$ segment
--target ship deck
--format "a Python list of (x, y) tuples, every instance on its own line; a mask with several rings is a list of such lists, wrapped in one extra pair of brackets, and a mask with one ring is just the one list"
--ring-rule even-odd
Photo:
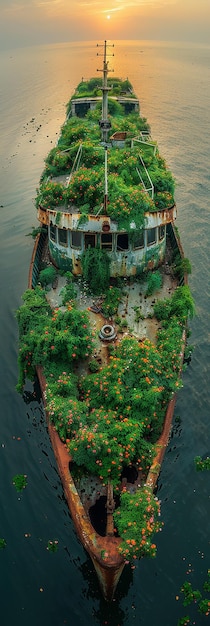
[[(102, 327), (106, 324), (113, 325), (117, 333), (114, 343), (117, 344), (124, 336), (134, 336), (140, 341), (148, 339), (155, 344), (156, 340), (156, 336), (159, 324), (153, 313), (154, 305), (156, 301), (170, 296), (177, 286), (177, 281), (174, 277), (168, 257), (163, 265), (159, 268), (162, 278), (162, 287), (151, 296), (146, 296), (147, 286), (147, 282), (146, 278), (140, 279), (123, 279), (122, 293), (118, 309), (117, 316), (127, 324), (122, 332), (115, 322), (115, 318), (106, 318), (102, 315), (101, 308), (101, 298), (97, 298), (90, 295), (86, 284), (81, 277), (75, 279), (75, 284), (77, 291), (77, 305), (80, 310), (88, 310), (94, 337), (95, 348), (94, 355), (100, 366), (106, 364), (109, 358), (108, 343), (99, 338), (99, 333)], [(92, 506), (94, 516), (94, 507), (99, 499), (105, 500), (106, 492), (106, 488), (96, 476), (84, 476), (79, 479), (74, 478), (75, 484), (86, 512), (89, 513)], [(47, 292), (47, 298), (52, 308), (62, 307), (62, 291), (65, 286), (66, 278), (58, 274), (55, 285)], [(122, 478), (122, 488), (126, 485), (126, 489), (132, 492), (145, 482), (146, 477), (139, 472), (130, 483), (128, 478)], [(78, 376), (86, 376), (88, 364), (78, 363), (76, 367)], [(50, 263), (47, 251), (45, 253), (45, 262)], [(170, 248), (168, 254), (170, 257)]]

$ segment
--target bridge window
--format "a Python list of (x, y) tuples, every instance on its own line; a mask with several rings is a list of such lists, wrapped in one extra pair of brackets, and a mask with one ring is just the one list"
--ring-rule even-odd
[(156, 228), (152, 228), (147, 230), (147, 245), (151, 245), (155, 243), (156, 243), (157, 237), (157, 230)]
[(51, 222), (50, 227), (50, 239), (55, 242), (56, 240), (56, 226), (54, 226)]
[(118, 234), (117, 239), (117, 250), (119, 251), (123, 251), (128, 249), (128, 234), (126, 233), (122, 233), (124, 234)]
[(82, 233), (78, 231), (72, 231), (71, 236), (71, 242), (72, 248), (74, 248), (81, 249), (82, 243)]
[(143, 231), (133, 233), (132, 236), (133, 245), (134, 249), (143, 248), (144, 246), (144, 231), (142, 230)]
[(165, 236), (165, 225), (160, 225), (159, 228), (159, 241), (161, 241)]
[(112, 249), (112, 234), (108, 233), (110, 234), (101, 234), (101, 248), (107, 250), (107, 251), (111, 251)]
[(89, 233), (84, 235), (85, 239), (85, 249), (88, 249), (89, 247), (94, 248), (95, 246), (95, 234), (89, 234)]
[(68, 245), (68, 238), (67, 240), (68, 231), (65, 229), (58, 229), (58, 240), (59, 244), (65, 247), (69, 246)]

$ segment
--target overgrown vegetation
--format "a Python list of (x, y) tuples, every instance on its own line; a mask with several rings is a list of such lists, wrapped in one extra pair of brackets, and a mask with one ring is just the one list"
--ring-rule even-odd
[(148, 487), (143, 487), (134, 494), (124, 491), (121, 496), (121, 507), (115, 511), (114, 516), (115, 523), (118, 529), (119, 534), (122, 538), (122, 542), (120, 546), (120, 552), (125, 559), (131, 560), (147, 556), (152, 557), (156, 556), (156, 545), (153, 541), (153, 535), (161, 530), (163, 525), (158, 519), (160, 512), (160, 504), (157, 498)]
[(67, 306), (66, 310), (63, 312), (57, 308), (52, 311), (45, 297), (45, 292), (38, 286), (33, 290), (27, 290), (23, 297), (24, 303), (17, 312), (17, 316), (21, 340), (18, 359), (19, 363), (19, 378), (17, 389), (21, 391), (23, 387), (26, 377), (33, 380), (35, 371), (35, 367), (40, 364), (45, 368), (45, 372), (53, 372), (55, 367), (57, 375), (59, 367), (61, 372), (66, 369), (72, 372), (75, 361), (89, 356), (92, 352), (93, 347), (88, 315), (86, 312), (77, 310), (74, 304)]
[[(69, 271), (62, 295), (62, 309), (51, 309), (45, 297), (47, 286), (54, 281), (54, 270), (45, 267), (38, 278), (42, 286), (25, 292), (22, 305), (17, 312), (20, 335), (18, 391), (22, 391), (26, 378), (33, 379), (37, 366), (42, 366), (46, 384), (46, 403), (48, 414), (61, 439), (66, 445), (72, 457), (72, 471), (96, 475), (104, 485), (111, 481), (116, 499), (121, 502), (114, 514), (116, 530), (121, 538), (120, 553), (129, 560), (156, 553), (156, 546), (152, 540), (153, 534), (162, 528), (159, 519), (159, 503), (148, 487), (139, 487), (134, 495), (120, 490), (123, 471), (133, 467), (140, 472), (144, 483), (156, 452), (156, 443), (162, 429), (168, 402), (180, 386), (180, 366), (183, 343), (183, 334), (188, 316), (194, 313), (193, 301), (188, 286), (181, 287), (168, 299), (155, 304), (154, 312), (160, 324), (156, 345), (148, 340), (141, 341), (128, 335), (110, 349), (110, 357), (107, 365), (100, 367), (94, 356), (94, 340), (88, 313), (78, 309), (75, 302), (76, 292), (75, 282)], [(108, 107), (112, 120), (111, 133), (126, 131), (125, 147), (113, 150), (108, 147), (108, 193), (107, 214), (117, 222), (119, 230), (133, 231), (133, 227), (141, 231), (147, 211), (155, 211), (174, 206), (174, 181), (155, 144), (149, 145), (142, 140), (141, 131), (149, 132), (147, 121), (134, 112), (125, 116), (123, 106), (109, 97)], [(100, 132), (101, 104), (93, 111), (89, 111), (85, 119), (70, 117), (64, 125), (57, 145), (48, 155), (37, 194), (36, 206), (56, 211), (55, 223), (59, 225), (61, 216), (60, 208), (71, 208), (80, 214), (80, 225), (86, 223), (88, 214), (102, 215), (104, 193), (104, 149), (100, 144)], [(83, 276), (92, 294), (100, 296), (102, 313), (106, 319), (116, 316), (123, 289), (110, 284), (110, 257), (104, 250), (89, 247), (81, 257)], [(99, 95), (101, 83), (99, 78), (86, 82), (82, 81), (73, 97)], [(132, 97), (132, 89), (129, 81), (121, 82), (112, 78), (110, 96), (116, 96), (123, 90)], [(149, 274), (147, 296), (161, 287), (161, 273), (157, 271)], [(149, 180), (142, 165), (142, 157), (153, 184), (154, 198), (146, 190)], [(55, 542), (48, 542), (48, 549), (54, 552)], [(56, 178), (64, 174), (64, 184)], [(131, 142), (134, 137), (139, 139), (131, 148)], [(128, 323), (121, 320), (119, 329)], [(179, 274), (184, 270), (175, 264)], [(78, 367), (80, 372), (87, 372), (78, 378)], [(140, 309), (135, 315), (141, 316)]]
[[(90, 327), (88, 313), (78, 310), (73, 299), (69, 304), (69, 296), (65, 310), (51, 309), (46, 299), (44, 290), (40, 287), (26, 291), (23, 297), (24, 302), (17, 312), (20, 333), (19, 374), (18, 391), (22, 390), (26, 377), (33, 379), (36, 365), (42, 365), (46, 381), (46, 399), (49, 415), (61, 438), (66, 444), (73, 459), (74, 465), (86, 472), (98, 475), (104, 484), (111, 480), (115, 490), (118, 494), (123, 469), (133, 465), (146, 477), (155, 453), (155, 443), (162, 430), (166, 407), (171, 396), (180, 386), (180, 354), (182, 350), (182, 335), (186, 320), (193, 307), (188, 288), (179, 287), (170, 299), (159, 304), (157, 308), (158, 318), (163, 320), (158, 336), (156, 346), (148, 340), (140, 341), (131, 337), (124, 338), (117, 347), (112, 347), (109, 363), (103, 368), (95, 368), (90, 365), (89, 374), (78, 381), (75, 368), (77, 362), (87, 358), (93, 364), (93, 355), (94, 340)], [(155, 546), (152, 542), (152, 535), (160, 528), (157, 520), (158, 506), (152, 495), (140, 489), (136, 497), (139, 514), (136, 525), (139, 530), (145, 529), (145, 536), (141, 534), (137, 543), (136, 529), (128, 527), (133, 532), (127, 533), (127, 521), (130, 514), (129, 501), (121, 495), (122, 507), (120, 514), (116, 512), (115, 521), (116, 527), (121, 536), (123, 524), (126, 529), (123, 533), (124, 539), (121, 549), (126, 558), (131, 559), (138, 555), (155, 554)], [(120, 288), (110, 286), (103, 306), (106, 316), (116, 314), (121, 295)], [(149, 498), (148, 512), (152, 511), (149, 519), (145, 511), (145, 526), (141, 526), (142, 515), (145, 499)], [(74, 287), (69, 273), (67, 289)], [(154, 523), (148, 521), (153, 519)]]
[[(118, 222), (120, 228), (130, 229), (130, 222), (135, 222), (137, 228), (141, 228), (144, 223), (144, 211), (154, 211), (158, 209), (168, 208), (174, 204), (174, 180), (163, 159), (159, 154), (157, 146), (143, 141), (140, 135), (141, 131), (149, 132), (149, 127), (147, 121), (134, 111), (125, 115), (123, 106), (111, 98), (125, 91), (130, 97), (135, 97), (127, 81), (122, 82), (117, 79), (111, 85), (111, 90), (108, 101), (108, 112), (112, 119), (111, 134), (121, 131), (126, 132), (125, 147), (117, 149), (108, 148), (108, 198), (107, 213), (114, 220)], [(40, 186), (37, 190), (36, 205), (57, 210), (62, 205), (64, 209), (68, 205), (76, 207), (83, 217), (88, 213), (97, 214), (103, 205), (104, 189), (104, 148), (100, 144), (100, 135), (99, 120), (101, 116), (101, 104), (99, 101), (94, 111), (88, 111), (85, 118), (71, 117), (63, 125), (57, 146), (52, 149), (45, 160), (45, 169), (42, 175)], [(81, 82), (73, 98), (101, 95), (101, 81), (96, 86), (94, 81)], [(154, 187), (154, 201), (149, 193), (144, 191), (148, 185), (148, 179), (141, 161), (142, 157), (147, 168)], [(64, 174), (65, 182), (62, 183), (55, 178)], [(134, 137), (139, 139), (139, 143), (135, 141), (131, 151), (131, 141)], [(71, 172), (71, 178), (66, 186), (66, 179)], [(80, 153), (76, 168), (74, 163)], [(70, 101), (67, 111), (70, 107)]]
[(179, 279), (180, 280), (185, 277), (184, 276), (185, 274), (187, 275), (191, 274), (192, 269), (191, 268), (191, 264), (188, 258), (184, 257), (185, 258), (181, 258), (180, 255), (176, 255), (178, 256), (175, 256), (174, 263), (173, 262), (174, 273)]
[(47, 267), (42, 270), (41, 271), (39, 275), (39, 281), (43, 287), (46, 287), (48, 285), (53, 283), (56, 277), (57, 271), (56, 273), (56, 269), (52, 266), (48, 266), (50, 267)]
[(84, 281), (85, 279), (88, 283), (90, 290), (93, 294), (99, 294), (104, 291), (104, 292), (108, 289), (110, 277), (110, 260), (106, 252), (98, 247), (96, 248), (89, 247), (83, 254), (81, 259)]
[(115, 287), (113, 286), (111, 284), (105, 294), (105, 297), (102, 303), (102, 310), (104, 317), (108, 318), (112, 318), (117, 312), (119, 304), (121, 300), (122, 292), (119, 287)]
[(151, 295), (156, 291), (160, 289), (162, 285), (162, 278), (161, 274), (159, 270), (157, 270), (157, 271), (149, 273), (148, 278), (147, 285), (146, 296), (150, 296)]
[(177, 318), (177, 320), (187, 321), (188, 317), (192, 318), (195, 314), (195, 310), (194, 301), (190, 289), (188, 285), (184, 285), (177, 288), (174, 293), (172, 298), (157, 301), (154, 306), (154, 313), (158, 320), (167, 322), (167, 320), (173, 316)]

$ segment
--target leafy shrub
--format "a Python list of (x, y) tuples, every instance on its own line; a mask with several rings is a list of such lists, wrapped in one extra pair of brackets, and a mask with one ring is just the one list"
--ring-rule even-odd
[[(141, 343), (134, 339), (128, 338), (123, 339), (110, 358), (109, 364), (95, 374), (91, 374), (80, 381), (80, 396), (88, 410), (87, 423), (70, 444), (70, 450), (75, 463), (85, 466), (90, 471), (94, 471), (106, 481), (110, 477), (114, 484), (118, 484), (122, 467), (134, 462), (143, 472), (147, 472), (154, 454), (152, 440), (156, 441), (157, 437), (161, 430), (164, 419), (166, 405), (173, 390), (177, 388), (179, 377), (180, 356), (176, 357), (177, 346), (181, 346), (181, 336), (172, 338), (173, 330), (169, 332), (170, 340), (170, 347), (167, 342), (167, 338), (162, 337), (161, 349), (159, 352), (149, 340)], [(167, 344), (163, 350), (164, 340)]]
[(99, 364), (97, 360), (95, 359), (91, 359), (93, 360), (90, 360), (89, 364), (89, 368), (90, 372), (94, 373), (98, 371), (99, 369)]
[(62, 184), (49, 181), (43, 181), (37, 191), (37, 196), (35, 202), (37, 209), (39, 205), (46, 209), (53, 209), (60, 205), (65, 204), (66, 195), (66, 191)]
[(53, 283), (56, 277), (57, 273), (55, 268), (51, 266), (49, 266), (42, 270), (41, 271), (39, 275), (39, 281), (43, 287), (46, 287), (48, 285)]
[(62, 441), (68, 443), (71, 439), (76, 437), (78, 431), (81, 432), (87, 420), (87, 407), (75, 397), (56, 395), (52, 386), (51, 381), (47, 386), (47, 408), (50, 418), (56, 429)]
[(184, 285), (177, 288), (172, 295), (171, 298), (160, 300), (154, 304), (154, 313), (158, 320), (167, 320), (171, 317), (174, 316), (178, 317), (181, 324), (186, 323), (188, 316), (193, 317), (195, 311), (194, 302), (188, 285)]
[(172, 194), (168, 191), (159, 191), (155, 193), (154, 198), (155, 205), (159, 211), (160, 210), (161, 210), (169, 208), (173, 206), (174, 204), (174, 198)]
[(114, 520), (120, 536), (122, 539), (119, 550), (123, 557), (130, 560), (147, 556), (154, 557), (156, 553), (156, 545), (152, 542), (153, 534), (161, 530), (162, 524), (157, 520), (160, 513), (160, 505), (158, 501), (154, 496), (150, 488), (145, 487), (137, 490), (135, 494), (130, 494), (130, 492), (123, 491), (120, 498), (120, 508), (114, 512)]
[(90, 212), (92, 212), (95, 206), (99, 207), (103, 199), (104, 188), (103, 183), (104, 174), (103, 167), (99, 168), (98, 170), (82, 166), (77, 171), (73, 176), (67, 189), (67, 196), (70, 203), (78, 207), (88, 204)]
[(68, 446), (74, 462), (79, 466), (84, 467), (87, 472), (98, 475), (105, 484), (110, 479), (117, 490), (123, 466), (129, 465), (131, 459), (137, 454), (136, 450), (138, 447), (138, 453), (144, 455), (146, 444), (147, 452), (153, 447), (142, 440), (143, 425), (128, 418), (117, 418), (116, 412), (110, 408), (104, 408), (100, 406), (99, 408), (92, 408), (88, 414), (86, 423), (80, 427), (75, 434), (74, 438), (69, 441)]
[(178, 287), (175, 291), (171, 299), (171, 315), (176, 315), (183, 322), (188, 320), (188, 315), (191, 319), (195, 313), (195, 308), (193, 298), (191, 294), (190, 289), (188, 285), (183, 285), (185, 286)]
[(148, 296), (152, 295), (153, 293), (161, 288), (162, 284), (162, 277), (159, 271), (157, 270), (158, 271), (149, 274), (148, 276), (148, 280), (146, 294)]
[(93, 340), (90, 328), (88, 314), (82, 311), (77, 310), (75, 306), (70, 306), (64, 311), (56, 309), (52, 311), (41, 288), (37, 287), (35, 290), (27, 290), (23, 297), (24, 303), (17, 312), (17, 316), (21, 343), (18, 360), (19, 364), (19, 382), (17, 388), (20, 392), (26, 377), (33, 378), (35, 367), (40, 364), (48, 368), (50, 362), (52, 369), (58, 362), (64, 371), (71, 370), (74, 364), (77, 359), (82, 359), (91, 355), (93, 348)]
[[(175, 183), (174, 179), (170, 171), (165, 166), (165, 162), (158, 157), (153, 162), (153, 163), (149, 169), (149, 171), (154, 187), (156, 203), (160, 203), (158, 208), (164, 208), (164, 204), (167, 199), (167, 192), (169, 193), (168, 198), (169, 202), (174, 193)], [(160, 206), (161, 202), (163, 202), (163, 206)], [(164, 194), (162, 197), (162, 193)]]
[(66, 304), (71, 302), (76, 296), (77, 292), (75, 287), (73, 283), (73, 281), (72, 281), (68, 283), (67, 283), (63, 289), (62, 292), (62, 303), (65, 307)]
[(62, 152), (56, 145), (50, 152), (45, 160), (46, 167), (45, 169), (45, 173), (49, 175), (56, 176), (60, 175), (64, 173), (70, 168), (71, 162), (69, 152)]
[(180, 255), (176, 257), (175, 256), (174, 265), (173, 263), (174, 269), (174, 273), (181, 279), (183, 278), (185, 274), (190, 275), (192, 270), (191, 265), (191, 264), (188, 258), (184, 257), (185, 258), (181, 258)]
[(82, 256), (81, 260), (84, 280), (88, 283), (90, 290), (93, 294), (98, 294), (102, 293), (107, 290), (109, 284), (110, 274), (110, 260), (106, 252), (99, 248), (93, 248), (89, 247)]
[(109, 286), (108, 290), (106, 292), (104, 300), (102, 304), (102, 309), (103, 315), (107, 318), (113, 317), (117, 312), (118, 308), (121, 298), (121, 290), (117, 287)]
[(161, 300), (160, 300), (154, 304), (154, 313), (156, 317), (159, 321), (167, 320), (170, 316), (171, 310), (171, 306), (170, 299), (166, 298)]

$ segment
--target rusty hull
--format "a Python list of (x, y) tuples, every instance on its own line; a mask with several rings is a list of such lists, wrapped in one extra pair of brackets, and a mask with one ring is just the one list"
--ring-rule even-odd
[(117, 585), (125, 564), (125, 562), (120, 555), (118, 550), (121, 539), (111, 536), (102, 537), (95, 531), (83, 506), (73, 480), (69, 469), (69, 465), (71, 458), (66, 446), (60, 439), (58, 434), (54, 426), (50, 421), (48, 413), (46, 409), (45, 394), (45, 381), (41, 367), (37, 367), (37, 371), (44, 404), (49, 434), (57, 464), (65, 495), (76, 531), (82, 544), (90, 556), (98, 576), (100, 586), (104, 597), (107, 601), (112, 599)]
[[(48, 413), (46, 409), (45, 394), (45, 379), (43, 375), (41, 367), (37, 367), (37, 371), (45, 409), (49, 435), (56, 460), (66, 499), (77, 534), (83, 546), (90, 556), (98, 577), (99, 582), (103, 596), (108, 601), (112, 600), (121, 575), (125, 565), (124, 559), (120, 556), (119, 551), (120, 539), (113, 536), (102, 537), (95, 531), (83, 506), (73, 480), (69, 469), (69, 465), (71, 458), (66, 446), (60, 439), (58, 434), (54, 426), (50, 421)], [(168, 406), (165, 419), (163, 431), (156, 445), (157, 453), (149, 471), (146, 483), (147, 486), (154, 490), (160, 471), (165, 452), (168, 444), (176, 399), (176, 395), (174, 394)]]
[[(45, 390), (45, 379), (40, 365), (37, 370), (46, 416), (48, 430), (64, 491), (66, 499), (76, 531), (81, 542), (88, 553), (91, 559), (97, 574), (102, 593), (105, 599), (109, 601), (113, 598), (117, 585), (125, 565), (125, 560), (120, 556), (119, 551), (120, 539), (112, 535), (112, 528), (113, 518), (108, 520), (107, 531), (107, 536), (103, 537), (98, 534), (94, 529), (86, 512), (82, 503), (69, 469), (69, 465), (71, 458), (66, 445), (61, 441), (57, 432), (54, 426), (50, 421), (48, 413), (46, 409)], [(156, 456), (152, 464), (147, 477), (146, 484), (154, 491), (161, 468), (162, 461), (168, 444), (176, 399), (175, 393), (170, 401), (167, 409), (162, 433), (156, 445)], [(30, 266), (28, 287), (32, 288), (32, 270), (37, 248), (39, 234), (35, 243)], [(183, 347), (180, 356), (180, 373), (181, 373), (186, 335), (185, 331), (183, 334)]]

